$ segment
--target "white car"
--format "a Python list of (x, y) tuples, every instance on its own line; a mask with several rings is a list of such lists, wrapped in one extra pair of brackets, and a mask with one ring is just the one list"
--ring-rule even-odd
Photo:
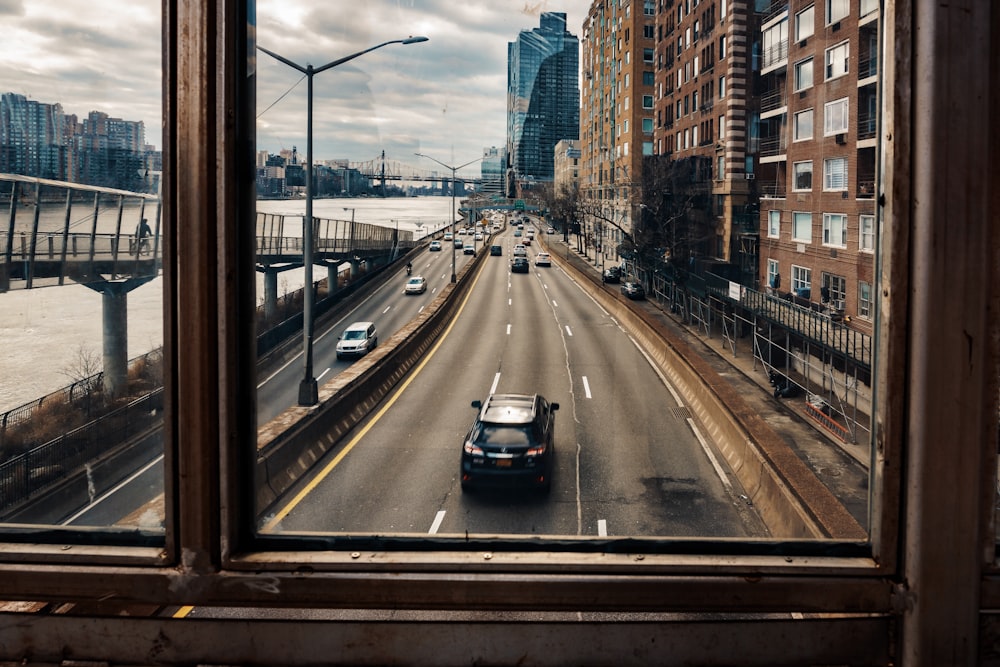
[(538, 252), (535, 258), (534, 264), (537, 266), (551, 266), (551, 261), (549, 253), (545, 252)]
[(336, 348), (336, 356), (338, 360), (348, 357), (358, 357), (363, 356), (377, 347), (377, 332), (373, 322), (355, 322), (346, 328), (338, 341)]
[(527, 249), (524, 245), (519, 243), (519, 244), (514, 245), (513, 250), (513, 256), (518, 257), (516, 256), (527, 257)]
[(426, 281), (424, 277), (417, 275), (409, 278), (406, 283), (404, 289), (404, 294), (419, 294), (426, 291)]

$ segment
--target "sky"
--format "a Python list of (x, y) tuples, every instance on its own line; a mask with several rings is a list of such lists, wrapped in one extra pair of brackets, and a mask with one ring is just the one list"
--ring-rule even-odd
[[(537, 28), (541, 11), (566, 12), (569, 31), (580, 38), (589, 0), (258, 0), (256, 10), (257, 44), (301, 65), (319, 66), (386, 41), (420, 35), (428, 37), (427, 43), (389, 45), (313, 76), (314, 152), (317, 160), (347, 159), (353, 162), (377, 159), (383, 149), (387, 158), (429, 170), (441, 168), (431, 160), (413, 155), (419, 151), (453, 167), (480, 158), (485, 147), (505, 145), (507, 43), (515, 40), (520, 30)], [(0, 25), (4, 25), (4, 39), (0, 41), (0, 92), (15, 92), (38, 102), (62, 104), (64, 113), (85, 117), (93, 109), (119, 118), (144, 121), (147, 142), (161, 148), (161, 99), (160, 2), (149, 0), (0, 0)], [(303, 74), (259, 51), (257, 58), (257, 148), (274, 153), (295, 147), (304, 160), (306, 148), (307, 83)], [(460, 172), (478, 173), (477, 163)]]

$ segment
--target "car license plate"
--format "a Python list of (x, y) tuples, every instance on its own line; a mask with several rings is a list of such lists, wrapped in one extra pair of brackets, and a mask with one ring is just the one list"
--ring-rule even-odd
[(512, 459), (496, 459), (496, 467), (511, 467), (512, 463)]

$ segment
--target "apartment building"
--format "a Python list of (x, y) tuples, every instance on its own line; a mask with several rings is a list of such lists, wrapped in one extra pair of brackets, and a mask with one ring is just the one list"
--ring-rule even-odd
[(875, 182), (877, 147), (880, 18), (877, 0), (795, 0), (773, 4), (761, 24), (759, 167), (756, 182), (760, 192), (760, 279), (772, 292), (783, 296), (792, 294), (844, 319), (851, 327), (870, 334), (872, 329), (876, 216)]
[(554, 192), (558, 194), (565, 190), (572, 190), (579, 187), (579, 181), (580, 159), (581, 155), (578, 140), (564, 139), (557, 143), (554, 152)]
[(641, 176), (644, 157), (654, 153), (654, 63), (656, 43), (655, 22), (656, 0), (595, 0), (590, 8), (582, 30), (582, 70), (580, 124), (580, 193), (584, 203), (584, 231), (590, 243), (611, 254), (618, 246), (624, 232), (631, 233), (641, 202)]
[(690, 188), (706, 193), (707, 211), (703, 211), (715, 232), (697, 246), (697, 253), (739, 265), (745, 282), (752, 284), (758, 265), (757, 252), (758, 220), (754, 182), (757, 161), (751, 137), (756, 111), (754, 84), (753, 40), (758, 19), (757, 5), (751, 0), (659, 0), (657, 13), (655, 150), (657, 155), (669, 156), (670, 160), (694, 160), (703, 163), (691, 172), (699, 176)]

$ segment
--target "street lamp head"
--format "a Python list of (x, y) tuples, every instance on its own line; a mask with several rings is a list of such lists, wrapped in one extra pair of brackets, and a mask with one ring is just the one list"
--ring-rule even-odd
[(411, 36), (401, 41), (402, 44), (410, 44), (428, 41), (429, 38), (425, 36)]

